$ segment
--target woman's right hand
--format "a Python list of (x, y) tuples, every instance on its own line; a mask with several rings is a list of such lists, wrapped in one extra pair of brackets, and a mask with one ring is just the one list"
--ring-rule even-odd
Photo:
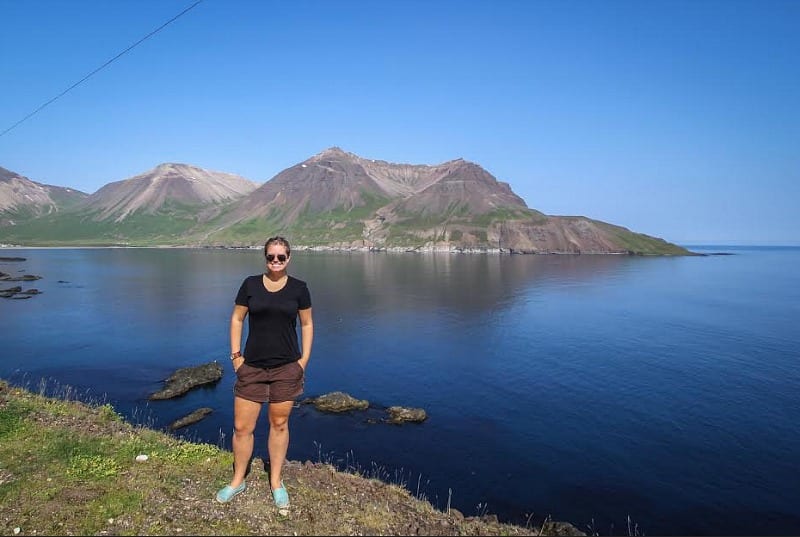
[(243, 355), (232, 360), (233, 367), (235, 374), (241, 366), (244, 363), (245, 359)]

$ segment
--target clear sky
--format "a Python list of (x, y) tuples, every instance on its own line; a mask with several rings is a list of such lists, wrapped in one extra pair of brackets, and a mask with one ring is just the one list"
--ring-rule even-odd
[[(180, 162), (237, 174), (259, 182), (333, 145), (363, 157), (399, 163), (436, 164), (460, 157), (479, 164), (525, 199), (528, 206), (553, 215), (583, 215), (683, 244), (800, 244), (800, 1), (757, 0), (747, 1), (458, 0), (284, 1), (207, 0), (0, 138), (0, 165), (33, 180), (93, 192), (105, 184), (140, 174), (163, 162)], [(188, 7), (195, 0), (0, 0), (0, 132), (7, 128)]]

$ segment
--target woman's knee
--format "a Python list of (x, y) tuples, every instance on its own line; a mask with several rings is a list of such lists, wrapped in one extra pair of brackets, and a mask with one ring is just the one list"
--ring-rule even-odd
[(246, 435), (253, 435), (255, 428), (255, 423), (252, 423), (248, 420), (234, 420), (234, 433), (239, 436)]
[(288, 416), (280, 416), (278, 417), (270, 417), (270, 426), (271, 430), (282, 431), (288, 429)]

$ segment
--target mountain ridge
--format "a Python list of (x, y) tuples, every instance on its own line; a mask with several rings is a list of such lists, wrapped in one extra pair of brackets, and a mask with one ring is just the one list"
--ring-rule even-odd
[(9, 225), (16, 225), (16, 220), (24, 219), (54, 213), (76, 204), (89, 195), (74, 189), (40, 183), (2, 167), (0, 167), (0, 226)]
[(101, 220), (113, 217), (117, 222), (124, 220), (127, 216), (139, 210), (152, 214), (169, 202), (185, 205), (199, 205), (223, 203), (240, 197), (247, 194), (258, 187), (257, 183), (233, 174), (211, 171), (191, 165), (178, 163), (163, 163), (148, 171), (130, 178), (107, 184), (84, 200), (79, 208), (90, 211), (94, 210), (98, 211), (96, 219)]
[(164, 163), (140, 175), (109, 183), (73, 207), (49, 214), (39, 214), (12, 229), (0, 224), (0, 241), (21, 243), (169, 245), (242, 247), (262, 244), (265, 237), (281, 233), (298, 246), (313, 248), (382, 250), (497, 251), (520, 253), (623, 253), (673, 255), (690, 255), (689, 251), (656, 237), (632, 232), (626, 228), (580, 216), (550, 216), (528, 207), (524, 200), (478, 164), (459, 158), (433, 165), (393, 163), (381, 160), (367, 159), (333, 146), (279, 172), (263, 185), (226, 172), (212, 172), (188, 164)]

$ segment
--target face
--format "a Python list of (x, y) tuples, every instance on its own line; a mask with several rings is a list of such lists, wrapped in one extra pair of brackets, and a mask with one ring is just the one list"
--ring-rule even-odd
[(266, 264), (269, 271), (278, 272), (285, 270), (288, 264), (290, 259), (284, 246), (280, 244), (272, 244), (267, 248), (266, 257)]

